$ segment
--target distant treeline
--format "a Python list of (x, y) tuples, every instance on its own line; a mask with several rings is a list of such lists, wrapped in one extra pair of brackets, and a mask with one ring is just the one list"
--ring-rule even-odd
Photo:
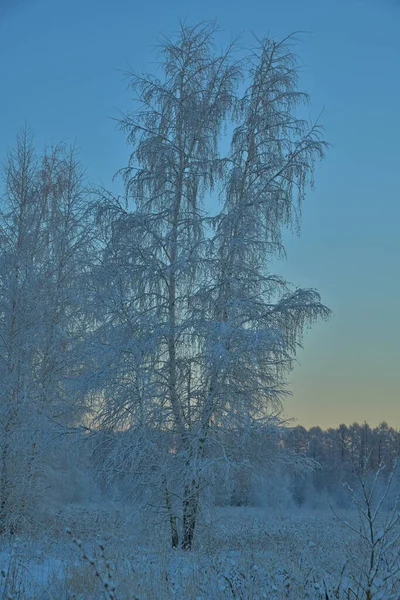
[[(367, 423), (361, 424), (343, 425), (325, 430), (319, 427), (306, 428), (302, 427), (261, 428), (244, 437), (236, 432), (219, 432), (220, 444), (206, 444), (206, 459), (215, 460), (214, 471), (221, 458), (221, 447), (223, 446), (229, 469), (224, 468), (214, 479), (208, 490), (211, 502), (218, 504), (240, 505), (297, 506), (321, 507), (327, 505), (327, 500), (344, 507), (348, 505), (348, 498), (343, 483), (357, 487), (361, 475), (367, 472), (376, 473), (380, 465), (384, 467), (381, 478), (383, 483), (394, 467), (399, 448), (400, 433), (384, 422), (372, 429)], [(101, 473), (102, 490), (120, 490), (124, 496), (133, 497), (135, 488), (139, 489), (135, 470), (129, 455), (123, 460), (124, 448), (131, 447), (133, 432), (105, 432), (94, 439), (94, 447), (89, 451), (94, 472)], [(155, 436), (159, 444), (164, 443), (167, 452), (175, 453), (177, 448), (177, 437), (164, 431), (162, 443), (160, 434), (149, 431), (147, 435), (149, 439)], [(396, 488), (400, 487), (396, 477)]]
[(367, 423), (362, 424), (354, 423), (349, 426), (342, 424), (337, 427), (324, 430), (319, 427), (313, 427), (309, 429), (299, 426), (287, 430), (282, 437), (282, 443), (285, 447), (315, 460), (325, 469), (331, 470), (337, 473), (358, 473), (367, 467), (373, 470), (377, 469), (379, 465), (383, 463), (387, 469), (391, 469), (399, 452), (400, 438), (400, 432), (391, 427), (385, 422), (372, 429)]
[[(376, 473), (379, 467), (383, 467), (382, 480), (386, 480), (389, 473), (393, 470), (399, 453), (400, 441), (400, 432), (389, 426), (385, 421), (373, 429), (366, 423), (362, 424), (354, 423), (349, 426), (342, 424), (337, 427), (324, 430), (319, 427), (313, 427), (309, 429), (299, 426), (289, 429), (282, 435), (281, 444), (286, 448), (316, 461), (321, 467), (305, 475), (293, 474), (289, 486), (294, 501), (300, 505), (304, 504), (317, 505), (326, 497), (332, 498), (340, 505), (347, 505), (348, 498), (343, 486), (346, 482), (353, 487), (358, 485), (360, 476), (366, 472)], [(396, 477), (396, 488), (400, 487), (398, 477)]]

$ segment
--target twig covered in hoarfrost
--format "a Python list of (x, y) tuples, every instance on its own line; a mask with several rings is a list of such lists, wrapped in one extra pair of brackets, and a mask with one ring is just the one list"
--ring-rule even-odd
[(371, 475), (366, 464), (359, 476), (359, 492), (345, 484), (344, 486), (352, 503), (357, 510), (358, 518), (358, 527), (343, 518), (330, 506), (336, 518), (347, 528), (356, 534), (361, 541), (360, 547), (355, 551), (349, 552), (352, 569), (348, 575), (352, 580), (351, 597), (357, 600), (398, 600), (400, 592), (400, 556), (399, 552), (400, 536), (400, 491), (396, 496), (391, 508), (385, 506), (390, 491), (393, 484), (398, 463), (396, 458), (393, 467), (386, 480), (380, 493), (378, 489), (384, 472), (384, 465), (381, 463), (375, 473)]
[(99, 580), (101, 582), (102, 590), (106, 600), (117, 600), (116, 591), (116, 587), (113, 581), (111, 564), (105, 557), (105, 548), (103, 544), (99, 545), (101, 553), (101, 558), (104, 565), (104, 571), (101, 566), (85, 549), (81, 540), (73, 536), (71, 529), (66, 528), (66, 532), (71, 539), (72, 543), (80, 550), (82, 560), (88, 563), (92, 569), (94, 574)]

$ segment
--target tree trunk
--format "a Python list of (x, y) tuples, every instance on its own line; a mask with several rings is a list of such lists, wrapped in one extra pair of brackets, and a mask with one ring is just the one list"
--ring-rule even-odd
[(20, 503), (19, 512), (19, 519), (23, 520), (26, 516), (29, 509), (29, 500), (31, 497), (33, 489), (33, 484), (36, 472), (35, 468), (37, 465), (38, 453), (37, 448), (35, 442), (33, 442), (29, 456), (27, 458), (27, 464), (25, 468), (25, 474), (22, 491), (22, 495)]
[(173, 508), (170, 493), (168, 489), (166, 476), (163, 480), (166, 504), (167, 509), (169, 518), (171, 534), (171, 544), (172, 548), (176, 548), (179, 544), (179, 538), (177, 522), (177, 518), (173, 511)]
[(8, 443), (5, 439), (1, 455), (1, 466), (0, 489), (0, 535), (6, 534), (8, 527), (10, 497), (8, 466), (9, 459), (8, 454)]
[(198, 512), (199, 496), (199, 481), (193, 479), (190, 484), (185, 485), (183, 504), (183, 533), (182, 544), (181, 546), (183, 550), (191, 550), (193, 542), (194, 535)]

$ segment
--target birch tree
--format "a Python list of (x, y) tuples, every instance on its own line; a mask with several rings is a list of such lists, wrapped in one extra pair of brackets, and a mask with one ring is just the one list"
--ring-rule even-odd
[[(109, 471), (119, 473), (125, 463), (137, 488), (159, 494), (170, 523), (172, 544), (192, 548), (202, 489), (224, 462), (231, 460), (228, 439), (275, 427), (286, 391), (285, 376), (291, 368), (305, 326), (329, 314), (315, 290), (297, 290), (268, 270), (271, 259), (283, 250), (281, 227), (295, 222), (317, 159), (323, 157), (325, 146), (318, 126), (310, 126), (296, 116), (296, 106), (309, 100), (297, 90), (296, 60), (287, 41), (278, 44), (268, 39), (262, 40), (247, 58), (235, 59), (232, 46), (219, 54), (215, 44), (216, 29), (212, 23), (183, 28), (175, 37), (161, 41), (162, 77), (129, 73), (130, 86), (140, 107), (122, 119), (121, 126), (133, 148), (128, 166), (123, 171), (126, 193), (126, 205), (109, 194), (99, 202), (99, 217), (104, 227), (106, 249), (96, 271), (97, 295), (104, 319), (93, 337), (96, 372), (96, 414), (98, 423), (109, 431), (120, 430), (119, 442), (111, 441)], [(213, 196), (221, 208), (216, 216), (206, 210), (205, 198)], [(230, 150), (226, 156), (221, 153), (221, 140), (232, 131)]]
[(2, 379), (1, 426), (2, 430), (0, 496), (0, 525), (2, 534), (12, 509), (13, 494), (16, 484), (16, 476), (22, 472), (13, 470), (13, 465), (19, 457), (15, 455), (18, 442), (16, 438), (24, 422), (22, 414), (27, 402), (27, 381), (29, 377), (29, 365), (31, 357), (31, 347), (28, 340), (32, 336), (35, 319), (37, 314), (32, 301), (38, 292), (34, 275), (34, 262), (33, 258), (37, 244), (38, 221), (35, 206), (38, 192), (36, 184), (37, 163), (34, 151), (26, 130), (20, 137), (15, 152), (9, 154), (5, 169), (6, 203), (2, 213), (1, 242), (1, 362)]
[(49, 450), (48, 444), (56, 427), (65, 426), (76, 421), (78, 414), (74, 395), (66, 386), (80, 366), (76, 353), (77, 342), (82, 333), (82, 277), (90, 255), (89, 231), (90, 223), (82, 180), (82, 171), (73, 151), (69, 152), (61, 146), (45, 150), (41, 155), (36, 152), (31, 134), (25, 128), (18, 137), (15, 150), (10, 151), (3, 167), (4, 188), (0, 218), (1, 245), (0, 250), (0, 366), (2, 379), (0, 425), (1, 460), (0, 491), (0, 530), (13, 532), (17, 524), (20, 528), (36, 503), (43, 458)]

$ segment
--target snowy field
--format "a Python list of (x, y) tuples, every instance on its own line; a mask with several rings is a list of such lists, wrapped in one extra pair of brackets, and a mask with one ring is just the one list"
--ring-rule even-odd
[[(350, 554), (360, 552), (358, 536), (337, 520), (330, 510), (287, 510), (282, 512), (256, 508), (242, 507), (213, 509), (202, 516), (196, 548), (191, 552), (170, 549), (163, 525), (156, 522), (150, 527), (148, 522), (138, 525), (133, 517), (115, 508), (107, 510), (74, 507), (55, 516), (41, 536), (29, 539), (17, 538), (12, 546), (3, 543), (1, 547), (2, 599), (25, 599), (88, 600), (106, 598), (127, 599), (185, 599), (202, 600), (239, 598), (258, 600), (356, 598), (347, 591), (352, 587), (351, 564), (342, 572)], [(341, 511), (341, 517), (356, 525), (356, 511)], [(151, 529), (153, 537), (145, 539), (143, 531)], [(71, 533), (64, 531), (68, 521)], [(80, 549), (76, 540), (83, 542)]]

